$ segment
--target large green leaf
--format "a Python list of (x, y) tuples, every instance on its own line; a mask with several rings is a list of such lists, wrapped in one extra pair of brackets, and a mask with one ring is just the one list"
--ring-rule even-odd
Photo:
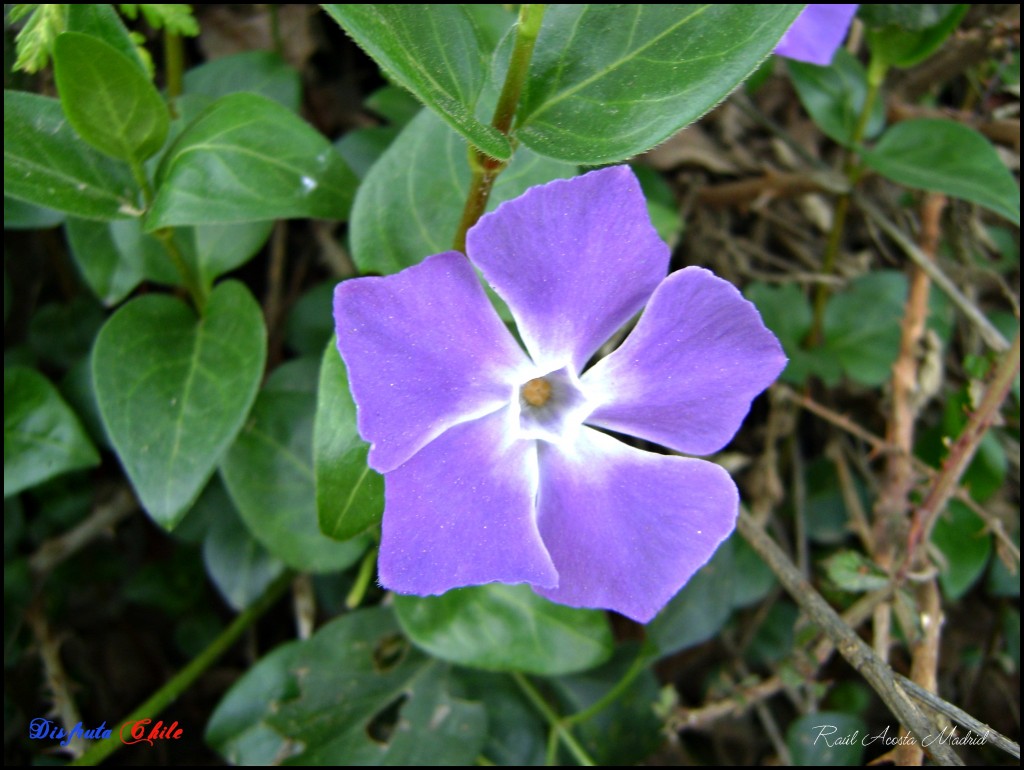
[(107, 432), (146, 510), (159, 524), (172, 529), (193, 503), (242, 425), (256, 396), (266, 357), (266, 333), (260, 308), (244, 285), (234, 282), (221, 283), (210, 296), (201, 320), (182, 301), (168, 296), (150, 295), (131, 301), (111, 317), (98, 336), (92, 362), (97, 401)]
[(4, 194), (37, 205), (92, 219), (106, 220), (136, 216), (142, 213), (137, 204), (138, 193), (127, 166), (109, 159), (85, 143), (70, 126), (57, 100), (33, 94), (4, 90)]
[(378, 522), (383, 512), (384, 498), (383, 477), (367, 466), (368, 444), (361, 439), (356, 428), (356, 410), (349, 388), (346, 369), (332, 338), (323, 355), (317, 401), (313, 443), (316, 480), (316, 501), (320, 530), (329, 537), (344, 540), (360, 534)]
[(395, 608), (400, 623), (413, 642), (436, 657), (461, 664), (491, 670), (517, 671), (547, 675), (564, 674), (593, 668), (608, 659), (612, 652), (613, 643), (606, 615), (600, 611), (576, 609), (553, 603), (537, 595), (526, 585), (490, 584), (454, 590), (435, 597), (395, 596)]
[(61, 397), (57, 390), (43, 375), (25, 366), (5, 368), (4, 385), (4, 494), (5, 498), (65, 472), (97, 465), (100, 460), (98, 453), (72, 410)]
[(258, 397), (250, 419), (222, 461), (222, 474), (232, 498), (251, 532), (273, 554), (294, 568), (310, 572), (332, 571), (346, 568), (355, 562), (367, 547), (365, 538), (340, 544), (322, 534), (317, 524), (313, 458), (313, 425), (316, 408), (316, 375), (310, 376), (304, 360), (300, 359), (277, 369)]
[(239, 93), (221, 98), (189, 124), (164, 156), (158, 174), (158, 190), (146, 223), (149, 229), (179, 225), (235, 223), (269, 219), (308, 217), (330, 219), (346, 219), (357, 182), (355, 175), (322, 135), (287, 108), (256, 93)]
[(489, 74), (490, 49), (487, 44), (491, 36), (486, 29), (478, 28), (473, 14), (459, 4), (408, 5), (388, 4), (324, 4), (324, 8), (377, 62), (391, 79), (408, 89), (483, 152), (502, 160), (510, 159), (512, 152), (508, 139), (494, 128), (477, 119), (475, 112), (477, 100)]
[[(844, 49), (838, 49), (831, 65), (826, 67), (793, 60), (787, 62), (791, 78), (801, 102), (818, 127), (829, 137), (840, 144), (849, 147), (853, 145), (853, 138), (868, 92), (867, 76), (864, 67), (854, 56)], [(880, 98), (875, 101), (862, 139), (875, 137), (885, 125), (885, 100)]]
[[(451, 249), (470, 181), (465, 142), (452, 132), (431, 112), (424, 110), (403, 131), (371, 169), (357, 194), (353, 208), (350, 234), (353, 258), (361, 271), (388, 274), (418, 263), (428, 256)], [(574, 176), (576, 167), (543, 158), (521, 147), (507, 169), (498, 177), (489, 204), (491, 208), (522, 193), (529, 187), (555, 179)]]
[(591, 5), (555, 4), (547, 9), (531, 62), (514, 133), (526, 146), (553, 158), (589, 164), (613, 163), (651, 148), (714, 107), (766, 57), (801, 10), (801, 5), (716, 4), (698, 5)]
[[(101, 40), (114, 48), (135, 65), (137, 69), (148, 77), (151, 73), (139, 53), (140, 48), (132, 38), (131, 34), (112, 5), (104, 4), (67, 4), (67, 23), (65, 31), (83, 33)], [(150, 69), (153, 62), (149, 62)]]
[(57, 38), (54, 54), (55, 77), (64, 111), (73, 127), (83, 139), (97, 149), (113, 158), (140, 164), (161, 149), (168, 134), (170, 119), (167, 107), (153, 84), (131, 59), (100, 39), (77, 32), (65, 32)]
[(291, 643), (275, 650), (247, 672), (224, 697), (209, 721), (206, 741), (233, 764), (471, 766), (483, 746), (486, 734), (486, 718), (482, 707), (450, 695), (448, 670), (437, 662), (424, 659), (401, 638), (390, 610), (375, 608), (348, 614), (326, 625), (307, 641)]
[(865, 164), (892, 180), (909, 187), (943, 193), (981, 205), (1009, 219), (1016, 225), (1020, 225), (1020, 189), (989, 140), (975, 130), (956, 122), (942, 119), (915, 119), (898, 123), (885, 132), (875, 147), (862, 153)]
[[(903, 18), (893, 17), (882, 26), (869, 27), (867, 37), (872, 56), (887, 65), (908, 68), (921, 62), (935, 52), (957, 27), (969, 8), (969, 4), (947, 5), (908, 5), (901, 6), (910, 10), (911, 15), (917, 10), (917, 17), (909, 20), (904, 13)], [(890, 8), (901, 7), (890, 4)]]

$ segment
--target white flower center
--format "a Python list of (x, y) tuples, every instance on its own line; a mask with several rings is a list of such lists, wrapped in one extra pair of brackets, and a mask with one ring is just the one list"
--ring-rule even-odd
[(583, 392), (579, 380), (570, 366), (566, 366), (538, 377), (534, 377), (516, 386), (513, 396), (513, 412), (518, 405), (518, 436), (523, 439), (538, 439), (556, 443), (572, 442), (584, 420), (595, 407)]

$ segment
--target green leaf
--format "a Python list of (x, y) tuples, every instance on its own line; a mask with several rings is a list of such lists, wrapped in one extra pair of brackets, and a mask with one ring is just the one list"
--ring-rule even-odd
[(66, 4), (15, 4), (10, 7), (7, 20), (12, 23), (28, 15), (28, 19), (18, 33), (16, 40), (17, 57), (12, 68), (30, 73), (36, 73), (46, 66), (52, 53), (55, 39), (66, 28), (68, 9), (73, 6)]
[[(854, 56), (841, 47), (834, 56), (832, 64), (827, 67), (791, 60), (787, 64), (792, 81), (802, 104), (815, 123), (825, 134), (838, 143), (846, 147), (852, 147), (854, 133), (862, 111), (868, 90), (867, 78), (864, 67)], [(878, 135), (885, 125), (885, 100), (879, 97), (874, 103), (871, 114), (865, 129), (863, 138), (871, 138)]]
[(5, 369), (4, 409), (5, 415), (4, 444), (4, 494), (5, 498), (68, 471), (99, 465), (100, 458), (75, 414), (61, 397), (56, 389), (44, 376), (29, 368), (17, 366)]
[(46, 229), (54, 227), (64, 222), (65, 216), (62, 212), (19, 200), (5, 195), (4, 200), (4, 215), (3, 226), (5, 230), (23, 230)]
[(485, 153), (500, 160), (507, 160), (513, 155), (508, 139), (496, 129), (478, 120), (474, 114), (478, 98), (487, 78), (491, 50), (486, 47), (490, 34), (478, 28), (472, 13), (459, 4), (409, 5), (375, 4), (324, 4), (324, 8), (381, 67), (390, 78), (409, 90), (434, 111), (450, 126)]
[(948, 512), (936, 521), (932, 534), (932, 542), (943, 554), (946, 563), (939, 577), (945, 595), (951, 601), (956, 601), (963, 597), (984, 572), (992, 549), (991, 538), (982, 519), (961, 502), (955, 500), (950, 502)]
[(146, 223), (149, 230), (170, 226), (197, 224), (220, 224), (282, 218), (308, 217), (341, 220), (347, 216), (357, 182), (355, 175), (322, 135), (284, 106), (256, 94), (240, 93), (219, 99), (186, 128), (164, 156), (158, 173), (159, 187)]
[(39, 307), (31, 318), (28, 335), (29, 346), (40, 360), (53, 364), (66, 370), (88, 355), (97, 334), (105, 319), (102, 309), (94, 299), (84, 293), (67, 303), (48, 303)]
[(185, 73), (184, 80), (184, 91), (188, 94), (199, 94), (216, 99), (239, 92), (252, 92), (273, 100), (293, 111), (298, 111), (301, 103), (301, 79), (299, 73), (285, 62), (278, 54), (268, 51), (247, 51), (210, 61)]
[(82, 33), (101, 40), (111, 46), (133, 62), (139, 70), (148, 78), (152, 78), (151, 63), (144, 61), (140, 55), (139, 48), (112, 5), (105, 4), (71, 4), (67, 6), (67, 23), (65, 31)]
[(65, 32), (57, 38), (54, 55), (55, 75), (63, 109), (73, 127), (86, 142), (112, 158), (140, 164), (162, 148), (167, 137), (170, 121), (168, 110), (162, 98), (150, 80), (131, 59), (100, 39), (76, 32)]
[(415, 644), (440, 659), (489, 670), (514, 671), (545, 675), (554, 675), (586, 670), (605, 662), (612, 653), (613, 642), (606, 615), (600, 611), (576, 609), (553, 603), (539, 596), (526, 585), (494, 584), (452, 590), (441, 596), (424, 597), (399, 595), (395, 597), (395, 610), (404, 631)]
[(777, 335), (789, 360), (781, 376), (783, 380), (795, 385), (803, 385), (809, 376), (816, 375), (829, 385), (837, 383), (841, 375), (840, 363), (828, 348), (805, 349), (804, 342), (812, 328), (813, 318), (811, 306), (803, 290), (795, 284), (791, 283), (775, 286), (755, 282), (749, 285), (745, 292), (748, 299), (756, 305), (767, 327)]
[(333, 296), (337, 281), (330, 280), (316, 284), (306, 291), (291, 308), (285, 322), (285, 340), (290, 348), (301, 355), (323, 355), (324, 348), (334, 340)]
[(482, 750), (482, 755), (496, 766), (514, 767), (543, 766), (545, 761), (547, 726), (533, 705), (509, 676), (480, 670), (459, 668), (455, 671), (458, 681), (468, 698), (481, 703), (486, 710), (488, 729), (487, 742)]
[(588, 5), (554, 4), (547, 9), (532, 58), (513, 134), (534, 151), (563, 160), (589, 164), (612, 163), (650, 149), (713, 108), (768, 55), (803, 7), (799, 5)]
[(975, 130), (956, 122), (942, 119), (915, 119), (898, 123), (887, 130), (874, 148), (864, 151), (862, 156), (864, 163), (889, 179), (909, 187), (942, 193), (978, 204), (1005, 217), (1020, 226), (1020, 189), (989, 140)]
[(847, 550), (843, 550), (833, 554), (824, 561), (823, 565), (830, 580), (840, 589), (851, 592), (862, 592), (882, 589), (889, 585), (890, 581), (888, 575), (872, 561), (858, 552)]
[(799, 615), (799, 611), (796, 605), (789, 601), (782, 600), (772, 604), (768, 612), (744, 651), (744, 657), (754, 666), (772, 667), (793, 655), (794, 649), (795, 628)]
[(121, 11), (130, 19), (137, 19), (139, 10), (145, 18), (148, 25), (155, 29), (165, 29), (169, 32), (185, 36), (197, 36), (199, 32), (198, 24), (192, 14), (191, 6), (187, 4), (120, 4)]
[(697, 572), (683, 588), (647, 626), (648, 639), (657, 647), (659, 654), (663, 656), (700, 644), (718, 633), (731, 616), (733, 608), (735, 571), (733, 560), (733, 545), (731, 540), (726, 540), (707, 564)]
[(198, 225), (192, 229), (193, 239), (193, 248), (186, 251), (186, 257), (205, 286), (211, 286), (218, 277), (241, 266), (250, 260), (265, 244), (273, 228), (273, 220), (244, 222), (234, 224), (216, 224)]
[[(450, 250), (470, 183), (465, 143), (429, 111), (424, 110), (402, 132), (371, 170), (358, 191), (353, 207), (350, 238), (354, 260), (362, 272), (389, 274), (418, 263), (428, 256)], [(499, 176), (490, 199), (489, 208), (521, 194), (529, 187), (559, 178), (571, 177), (577, 172), (575, 167), (543, 158), (521, 147), (507, 169)]]
[(447, 668), (412, 651), (400, 636), (391, 613), (383, 607), (352, 612), (322, 627), (308, 641), (291, 643), (274, 651), (246, 673), (221, 701), (207, 725), (206, 741), (234, 764), (358, 765), (472, 765), (487, 737), (484, 708), (451, 695)]
[(905, 6), (908, 8), (920, 10), (931, 8), (941, 8), (946, 15), (937, 18), (940, 14), (920, 13), (916, 21), (935, 21), (922, 27), (917, 24), (911, 27), (903, 26), (897, 23), (889, 23), (881, 27), (868, 27), (867, 38), (871, 54), (886, 65), (908, 68), (921, 62), (933, 54), (954, 31), (970, 7), (968, 4), (932, 6)]
[(242, 610), (262, 595), (267, 588), (285, 569), (284, 564), (266, 551), (263, 547), (248, 531), (223, 486), (214, 480), (197, 502), (196, 507), (203, 505), (211, 507), (215, 513), (211, 517), (209, 530), (203, 542), (203, 560), (210, 578), (228, 604), (237, 611)]
[(904, 29), (920, 31), (936, 26), (951, 17), (961, 13), (962, 5), (950, 4), (863, 4), (858, 10), (857, 17), (872, 29), (890, 25)]
[(260, 308), (246, 288), (237, 282), (221, 283), (210, 296), (201, 320), (181, 301), (168, 296), (150, 295), (131, 301), (111, 317), (98, 336), (92, 359), (97, 401), (107, 432), (146, 510), (162, 527), (173, 528), (199, 495), (221, 457), (242, 426), (256, 395), (266, 358), (266, 333)]
[(251, 417), (224, 458), (221, 472), (230, 494), (250, 531), (270, 552), (290, 566), (310, 573), (344, 569), (356, 562), (366, 548), (366, 539), (340, 543), (323, 535), (317, 525), (312, 443), (314, 417), (316, 409), (316, 378), (303, 375), (302, 389), (296, 389), (290, 372), (306, 364), (301, 360), (281, 366), (269, 380), (257, 399)]
[(878, 271), (857, 278), (843, 291), (830, 298), (823, 317), (824, 345), (839, 361), (847, 375), (853, 380), (866, 386), (879, 386), (891, 377), (891, 367), (898, 355), (901, 335), (900, 325), (907, 288), (905, 275), (892, 271)]
[(867, 726), (863, 719), (850, 714), (822, 711), (801, 716), (791, 722), (787, 730), (786, 742), (796, 766), (854, 766), (862, 764), (864, 748), (862, 741), (866, 736)]
[(368, 444), (360, 438), (356, 425), (356, 408), (349, 390), (346, 368), (335, 346), (333, 335), (323, 355), (317, 401), (313, 440), (316, 481), (316, 501), (320, 530), (332, 539), (345, 540), (362, 533), (379, 522), (383, 513), (384, 499), (383, 477), (367, 465)]
[(57, 100), (24, 92), (4, 91), (4, 195), (90, 219), (106, 220), (136, 216), (142, 213), (137, 207), (138, 192), (127, 166), (110, 160), (85, 143), (70, 126)]
[(177, 285), (181, 279), (171, 264), (163, 245), (155, 238), (143, 232), (140, 219), (99, 222), (69, 217), (65, 229), (72, 256), (86, 282), (98, 298), (107, 306), (116, 305), (126, 298), (142, 281), (147, 279), (170, 285)]

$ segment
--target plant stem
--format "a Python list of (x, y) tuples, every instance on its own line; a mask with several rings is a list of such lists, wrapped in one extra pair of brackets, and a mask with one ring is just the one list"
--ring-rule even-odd
[(164, 39), (164, 53), (166, 84), (167, 92), (172, 112), (175, 112), (175, 101), (183, 92), (184, 54), (183, 40), (180, 34), (165, 30)]
[(616, 701), (646, 667), (654, 648), (649, 642), (645, 642), (638, 652), (630, 667), (614, 686), (605, 693), (602, 697), (586, 708), (562, 719), (563, 725), (570, 726), (585, 722)]
[[(196, 679), (229, 649), (247, 628), (257, 620), (275, 603), (294, 577), (294, 573), (287, 571), (274, 581), (259, 599), (247, 608), (201, 653), (146, 701), (117, 724), (130, 724), (142, 719), (153, 719), (194, 683)], [(115, 752), (124, 744), (114, 738), (97, 742), (79, 759), (70, 764), (74, 765), (91, 766), (98, 764)]]
[(200, 315), (204, 312), (208, 295), (208, 290), (200, 281), (198, 277), (184, 258), (174, 239), (174, 230), (170, 228), (163, 228), (154, 232), (153, 235), (160, 241), (182, 279), (183, 283)]
[[(853, 131), (843, 166), (843, 172), (852, 190), (860, 178), (862, 170), (856, 148), (863, 141), (879, 91), (888, 67), (876, 57), (872, 57), (867, 74), (867, 89), (861, 111)], [(836, 261), (840, 250), (845, 229), (845, 223), (849, 212), (851, 193), (842, 193), (837, 200), (822, 262), (821, 272), (829, 277), (834, 273)], [(830, 291), (828, 282), (819, 282), (815, 290), (813, 323), (808, 342), (811, 347), (819, 346), (823, 340), (823, 315)]]
[(361, 563), (353, 585), (345, 600), (345, 606), (350, 610), (357, 608), (362, 602), (376, 566), (378, 551), (378, 547), (374, 545), (366, 554)]
[[(840, 653), (864, 678), (881, 698), (889, 709), (915, 737), (920, 746), (927, 737), (939, 734), (933, 723), (895, 682), (895, 673), (839, 616), (814, 588), (771, 537), (742, 509), (737, 524), (737, 529), (779, 579), (782, 585), (809, 618), (830, 637)], [(934, 740), (925, 748), (937, 763), (948, 765), (964, 765), (962, 761), (948, 745)]]
[[(523, 4), (520, 8), (513, 51), (502, 89), (492, 120), (492, 126), (505, 135), (509, 135), (528, 72), (530, 61), (542, 21), (545, 8), (545, 4)], [(469, 149), (469, 162), (472, 173), (470, 186), (453, 244), (454, 249), (465, 253), (467, 232), (484, 213), (496, 178), (506, 167), (507, 163), (490, 157), (471, 145)]]
[(513, 672), (512, 676), (515, 682), (548, 723), (554, 733), (558, 735), (579, 764), (583, 766), (595, 766), (595, 763), (574, 737), (565, 720), (559, 717), (524, 675), (518, 672)]
[(912, 567), (917, 546), (930, 538), (932, 528), (938, 516), (946, 507), (950, 499), (957, 491), (960, 478), (970, 464), (986, 432), (997, 420), (999, 409), (1007, 396), (1020, 367), (1020, 332), (1019, 328), (1009, 351), (1002, 357), (992, 377), (979, 406), (971, 415), (960, 435), (950, 448), (949, 454), (925, 498), (916, 511), (911, 526), (905, 558), (899, 572), (901, 577)]

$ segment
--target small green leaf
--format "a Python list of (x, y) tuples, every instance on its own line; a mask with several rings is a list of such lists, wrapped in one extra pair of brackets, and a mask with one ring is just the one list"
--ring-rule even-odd
[(548, 7), (535, 47), (513, 134), (528, 147), (542, 154), (565, 161), (593, 164), (616, 162), (652, 148), (714, 107), (767, 57), (803, 7), (799, 5), (653, 5), (555, 4)]
[(849, 550), (844, 550), (835, 553), (826, 559), (823, 563), (826, 573), (831, 581), (840, 589), (851, 592), (862, 592), (882, 589), (889, 585), (890, 581), (888, 575), (869, 559), (857, 552)]
[(170, 121), (168, 110), (162, 98), (148, 78), (129, 58), (102, 40), (77, 32), (65, 32), (57, 38), (54, 56), (56, 80), (64, 112), (79, 135), (92, 146), (114, 159), (137, 163), (143, 162), (161, 149), (167, 137)]
[[(350, 238), (354, 260), (361, 271), (389, 274), (418, 263), (428, 256), (450, 250), (470, 183), (465, 143), (431, 112), (424, 110), (402, 132), (371, 170), (358, 192), (353, 206)], [(493, 208), (501, 202), (518, 196), (529, 187), (559, 178), (572, 177), (576, 172), (576, 167), (543, 158), (521, 147), (507, 169), (498, 177), (488, 205)]]
[(223, 486), (214, 480), (195, 504), (210, 506), (214, 511), (207, 534), (203, 542), (203, 560), (210, 578), (228, 604), (237, 611), (241, 611), (260, 596), (285, 568), (283, 563), (268, 553), (263, 547), (248, 531)]
[(152, 280), (169, 285), (177, 285), (181, 279), (171, 264), (162, 244), (153, 237), (143, 232), (140, 220), (136, 219), (107, 222), (97, 222), (72, 217), (68, 219), (65, 229), (72, 256), (89, 287), (105, 305), (112, 306), (121, 302), (144, 280)]
[(991, 538), (981, 518), (962, 503), (954, 500), (950, 502), (948, 511), (936, 521), (932, 534), (932, 542), (944, 555), (946, 563), (939, 577), (945, 595), (951, 601), (957, 601), (968, 591), (984, 572), (992, 549)]
[(731, 616), (733, 608), (735, 570), (733, 562), (733, 545), (731, 540), (726, 540), (707, 564), (699, 570), (683, 588), (647, 626), (648, 637), (658, 649), (658, 654), (664, 656), (700, 644), (718, 633)]
[(482, 706), (452, 696), (448, 669), (408, 648), (387, 608), (373, 608), (348, 614), (320, 628), (310, 639), (280, 647), (248, 671), (221, 701), (208, 724), (206, 737), (211, 746), (234, 764), (278, 764), (355, 766), (402, 765), (471, 766), (486, 738), (486, 718)]
[(905, 275), (892, 271), (878, 271), (854, 279), (846, 289), (830, 298), (823, 317), (824, 347), (839, 360), (845, 372), (852, 380), (868, 386), (879, 386), (891, 377), (891, 366), (898, 356), (901, 334), (900, 325), (907, 288)]
[(245, 264), (263, 247), (269, 237), (274, 225), (273, 220), (244, 222), (233, 224), (214, 224), (198, 225), (192, 229), (193, 241), (193, 248), (186, 251), (186, 257), (190, 262), (203, 284), (209, 287), (219, 277)]
[(875, 147), (862, 153), (864, 163), (889, 179), (909, 187), (943, 193), (981, 205), (1020, 226), (1020, 189), (990, 142), (977, 131), (954, 121), (939, 119), (917, 119), (900, 122), (887, 130)]
[(612, 653), (613, 643), (606, 615), (599, 611), (576, 609), (553, 603), (537, 595), (526, 585), (488, 584), (450, 591), (440, 596), (423, 597), (399, 595), (395, 597), (395, 610), (403, 629), (415, 644), (440, 659), (489, 670), (514, 671), (545, 675), (554, 675), (586, 670), (605, 662)]
[(67, 303), (52, 302), (41, 305), (32, 316), (29, 326), (28, 337), (29, 346), (40, 360), (67, 369), (88, 356), (97, 334), (105, 319), (102, 309), (89, 294), (83, 293)]
[(867, 724), (860, 718), (850, 714), (825, 711), (804, 715), (791, 722), (787, 730), (786, 742), (796, 766), (855, 766), (861, 764), (864, 750), (863, 740), (866, 736)]
[(333, 296), (337, 281), (330, 280), (316, 284), (306, 291), (291, 308), (285, 322), (285, 340), (291, 349), (303, 356), (323, 355), (325, 347), (334, 341)]
[(4, 191), (6, 195), (31, 203), (89, 219), (109, 220), (141, 215), (137, 202), (138, 192), (127, 166), (109, 159), (85, 143), (70, 126), (57, 100), (33, 94), (4, 90)]
[(139, 48), (113, 6), (106, 4), (71, 4), (67, 6), (67, 26), (65, 31), (82, 33), (101, 40), (111, 46), (133, 62), (139, 70), (148, 78), (152, 78), (151, 63), (144, 61), (140, 55)]
[[(867, 77), (863, 66), (852, 54), (841, 48), (835, 54), (831, 65), (827, 67), (791, 60), (787, 64), (792, 81), (802, 104), (815, 123), (826, 135), (843, 146), (851, 147), (856, 127), (863, 109), (868, 89)], [(876, 137), (885, 125), (885, 99), (876, 98), (862, 139)]]
[(841, 376), (841, 366), (832, 351), (822, 347), (808, 349), (803, 346), (812, 326), (813, 318), (811, 306), (803, 290), (795, 284), (791, 283), (775, 286), (755, 282), (749, 285), (745, 291), (746, 297), (756, 305), (767, 327), (777, 335), (789, 360), (781, 376), (783, 380), (795, 385), (803, 385), (809, 376), (819, 376), (827, 385), (835, 384)]
[(197, 36), (199, 32), (198, 24), (192, 14), (191, 6), (187, 4), (120, 4), (121, 11), (130, 19), (136, 19), (140, 10), (148, 25), (155, 29), (165, 29), (169, 32), (185, 36)]
[(68, 471), (95, 466), (101, 459), (74, 413), (61, 397), (56, 389), (44, 376), (29, 368), (17, 366), (5, 369), (4, 409), (5, 415), (4, 446), (4, 494), (5, 498)]
[(287, 64), (278, 54), (268, 51), (248, 51), (216, 59), (188, 71), (184, 77), (184, 89), (186, 94), (198, 94), (216, 99), (239, 92), (252, 92), (273, 100), (293, 111), (298, 111), (301, 103), (301, 78), (298, 72)]
[(18, 33), (16, 40), (17, 57), (13, 65), (13, 69), (35, 74), (46, 66), (52, 53), (55, 39), (66, 27), (69, 4), (11, 4), (7, 21), (14, 23), (27, 15), (28, 19)]
[[(871, 54), (886, 65), (909, 68), (923, 61), (934, 53), (953, 32), (963, 18), (970, 6), (966, 4), (938, 6), (934, 5), (906, 6), (908, 8), (920, 10), (931, 8), (941, 8), (945, 14), (939, 18), (939, 14), (921, 13), (915, 21), (919, 23), (909, 27), (890, 22), (881, 27), (868, 27), (867, 38)], [(920, 22), (934, 21), (934, 23), (921, 27)]]
[(380, 521), (384, 503), (383, 477), (367, 465), (368, 444), (360, 438), (356, 425), (356, 409), (349, 390), (346, 368), (335, 346), (332, 335), (323, 356), (317, 402), (313, 442), (316, 479), (316, 501), (320, 530), (332, 539), (345, 540), (362, 533)]
[(237, 282), (221, 283), (210, 296), (201, 320), (182, 302), (169, 296), (150, 295), (131, 301), (110, 318), (98, 336), (93, 355), (93, 372), (97, 400), (107, 432), (146, 510), (162, 527), (173, 528), (199, 495), (221, 457), (242, 426), (256, 395), (266, 356), (266, 333), (260, 308), (246, 288)]
[(221, 224), (283, 218), (308, 217), (330, 219), (346, 219), (358, 179), (322, 135), (284, 106), (256, 94), (240, 93), (221, 98), (187, 126), (163, 158), (158, 175), (159, 188), (147, 221), (147, 229), (190, 224)]
[(381, 67), (390, 78), (409, 90), (480, 150), (499, 160), (508, 160), (512, 154), (508, 139), (496, 129), (478, 120), (474, 113), (478, 98), (488, 76), (490, 51), (485, 45), (490, 36), (478, 28), (470, 12), (461, 5), (324, 4), (324, 8)]
[(863, 4), (858, 10), (857, 17), (871, 29), (887, 26), (894, 26), (907, 30), (921, 31), (940, 24), (952, 16), (960, 14), (963, 6), (954, 4)]
[[(222, 461), (221, 472), (231, 496), (250, 531), (274, 555), (290, 566), (309, 572), (335, 571), (346, 568), (359, 559), (368, 544), (364, 538), (342, 544), (323, 535), (317, 525), (313, 457), (313, 425), (316, 408), (316, 376), (308, 376), (304, 361), (300, 359), (276, 369), (257, 399), (251, 417)], [(291, 376), (292, 371), (302, 371), (302, 381), (297, 382)]]

